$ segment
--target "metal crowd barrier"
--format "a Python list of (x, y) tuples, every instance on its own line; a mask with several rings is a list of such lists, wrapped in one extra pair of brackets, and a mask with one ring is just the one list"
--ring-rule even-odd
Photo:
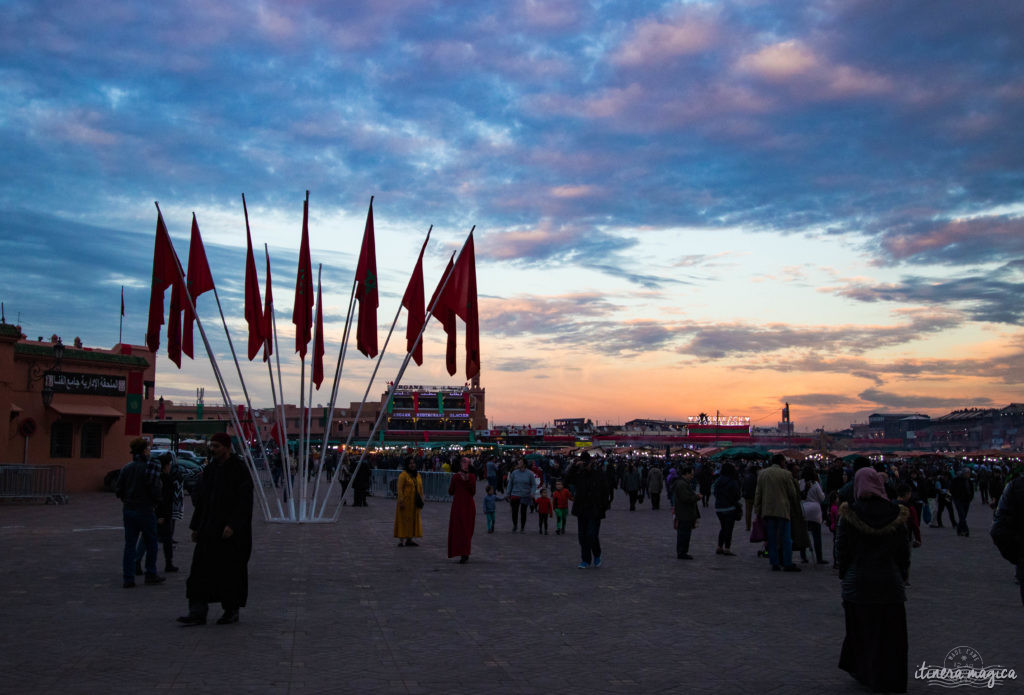
[[(425, 472), (419, 471), (419, 475), (423, 480), (424, 496), (427, 501), (451, 502), (448, 491), (451, 473), (439, 472)], [(397, 480), (402, 470), (372, 469), (371, 474), (371, 494), (375, 497), (397, 498)]]
[(24, 500), (33, 499), (43, 499), (48, 504), (65, 504), (70, 500), (65, 488), (65, 470), (63, 466), (51, 465), (34, 465), (0, 464), (0, 499)]

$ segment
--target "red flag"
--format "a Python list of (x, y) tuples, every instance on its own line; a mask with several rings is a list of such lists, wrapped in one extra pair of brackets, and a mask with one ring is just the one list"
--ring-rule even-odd
[(165, 321), (163, 311), (165, 290), (175, 284), (181, 282), (179, 274), (179, 264), (161, 213), (158, 208), (158, 216), (155, 241), (150, 303), (146, 339), (147, 347), (155, 354), (159, 348), (161, 327)]
[[(215, 288), (195, 214), (193, 213), (188, 265), (186, 282), (193, 304), (197, 305), (200, 295)], [(189, 358), (194, 358), (193, 339), (195, 316), (191, 307), (182, 299), (184, 314), (184, 320), (182, 338), (182, 350)]]
[(371, 358), (378, 354), (377, 327), (378, 289), (375, 253), (373, 211), (371, 199), (365, 226), (360, 255), (355, 275), (356, 287), (356, 297), (359, 304), (359, 312), (357, 330), (357, 347), (360, 352)]
[(278, 444), (280, 448), (285, 446), (284, 440), (279, 422), (275, 421), (271, 429), (270, 435)]
[[(406, 334), (407, 340), (407, 352), (412, 350), (413, 346), (423, 327), (425, 321), (424, 288), (422, 261), (426, 246), (429, 241), (430, 231), (423, 244), (417, 262), (402, 299), (402, 306), (408, 310), (408, 317)], [(417, 365), (423, 365), (422, 341), (414, 347), (413, 358)]]
[(313, 290), (311, 274), (311, 264), (308, 231), (308, 191), (304, 207), (302, 230), (292, 321), (296, 328), (296, 351), (304, 358), (306, 354), (308, 344), (311, 338), (311, 332), (313, 317)]
[(266, 280), (264, 304), (263, 310), (264, 324), (263, 332), (265, 337), (264, 356), (263, 358), (266, 362), (273, 353), (273, 302), (271, 282), (271, 269), (269, 257), (269, 253), (265, 249), (266, 261)]
[(325, 350), (324, 346), (322, 301), (321, 288), (320, 283), (318, 278), (316, 308), (316, 323), (314, 345), (312, 368), (312, 380), (318, 391), (324, 378), (324, 368), (323, 361)]
[(466, 378), (471, 379), (479, 373), (480, 367), (479, 340), (479, 327), (475, 262), (475, 248), (472, 231), (459, 256), (441, 301), (456, 315), (466, 322)]
[(182, 285), (179, 281), (172, 286), (168, 325), (168, 341), (167, 346), (169, 359), (180, 369), (182, 357), (182, 305), (185, 301), (182, 290)]
[(247, 253), (245, 277), (245, 318), (249, 326), (248, 357), (250, 361), (257, 355), (264, 341), (263, 332), (263, 323), (262, 307), (250, 233), (247, 227)]
[(454, 254), (453, 254), (431, 298), (429, 306), (433, 307), (433, 315), (441, 324), (447, 335), (446, 358), (446, 366), (449, 374), (453, 375), (457, 372), (456, 361), (456, 317), (454, 312), (447, 306), (437, 300), (439, 292), (445, 280), (451, 273), (454, 267)]

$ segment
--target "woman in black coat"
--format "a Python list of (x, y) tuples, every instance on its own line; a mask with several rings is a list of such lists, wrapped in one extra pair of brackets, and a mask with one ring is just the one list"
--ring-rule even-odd
[(721, 468), (720, 475), (714, 483), (713, 488), (715, 499), (715, 509), (720, 525), (716, 554), (730, 556), (735, 555), (731, 551), (731, 543), (734, 527), (742, 508), (741, 486), (738, 477), (738, 473), (734, 465), (726, 461)]
[(905, 585), (909, 576), (910, 546), (907, 525), (908, 509), (887, 500), (880, 475), (869, 467), (857, 471), (854, 481), (854, 503), (841, 505), (836, 541), (846, 629), (839, 665), (866, 686), (877, 692), (906, 692), (908, 648), (905, 603)]

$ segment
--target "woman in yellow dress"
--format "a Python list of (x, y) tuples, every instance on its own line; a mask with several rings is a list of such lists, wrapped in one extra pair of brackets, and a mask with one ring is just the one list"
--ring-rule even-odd
[(394, 537), (399, 539), (398, 546), (418, 546), (412, 539), (422, 537), (422, 530), (421, 509), (423, 505), (423, 482), (416, 469), (416, 464), (414, 458), (410, 457), (406, 461), (404, 470), (399, 476), (397, 483), (397, 502), (394, 525)]

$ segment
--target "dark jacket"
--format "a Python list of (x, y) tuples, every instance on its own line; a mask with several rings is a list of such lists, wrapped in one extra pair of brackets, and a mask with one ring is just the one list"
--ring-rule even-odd
[(585, 469), (577, 464), (570, 469), (566, 477), (569, 484), (575, 487), (574, 498), (571, 512), (573, 516), (603, 519), (608, 505), (608, 486), (606, 474), (597, 468), (591, 469)]
[(739, 506), (742, 500), (740, 486), (739, 482), (733, 477), (725, 476), (721, 476), (714, 482), (713, 491), (715, 499), (714, 508), (717, 510), (727, 510)]
[(144, 455), (133, 456), (132, 462), (126, 465), (119, 474), (116, 490), (117, 497), (121, 499), (125, 509), (154, 511), (161, 499), (162, 489), (159, 464), (151, 461)]
[(675, 517), (681, 523), (687, 522), (691, 524), (699, 518), (699, 510), (697, 504), (700, 499), (697, 493), (693, 491), (688, 480), (684, 477), (678, 477), (674, 483), (672, 492)]
[(950, 492), (953, 499), (963, 502), (968, 502), (972, 500), (974, 496), (974, 487), (970, 479), (958, 474), (950, 484)]
[(910, 546), (907, 524), (909, 512), (907, 508), (878, 497), (866, 497), (852, 504), (843, 503), (840, 508), (840, 519), (835, 538), (843, 600), (861, 604), (891, 604), (905, 601), (904, 585), (909, 576), (910, 558)]

